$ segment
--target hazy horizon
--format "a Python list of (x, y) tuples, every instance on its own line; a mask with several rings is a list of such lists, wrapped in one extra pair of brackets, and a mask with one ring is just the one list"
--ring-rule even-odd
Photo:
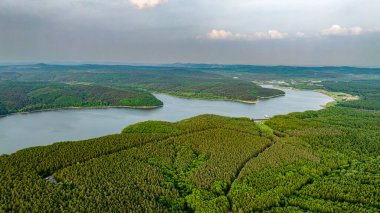
[(56, 66), (80, 66), (84, 65), (115, 66), (161, 66), (166, 67), (164, 66), (187, 65), (209, 65), (232, 66), (246, 66), (269, 67), (282, 67), (280, 66), (289, 67), (301, 67), (310, 68), (317, 67), (315, 68), (322, 67), (350, 67), (354, 68), (375, 69), (380, 69), (380, 66), (366, 66), (344, 65), (284, 65), (280, 64), (276, 65), (258, 64), (245, 64), (223, 63), (196, 63), (184, 62), (162, 63), (139, 63), (117, 62), (43, 62), (38, 61), (34, 62), (0, 62), (0, 66), (18, 66), (26, 65), (24, 66), (42, 64)]
[(109, 1), (93, 0), (1, 0), (0, 5), (0, 63), (72, 63), (81, 64), (85, 63), (108, 64), (169, 64), (173, 63), (261, 65), (266, 66), (333, 66), (380, 67), (380, 15), (378, 11), (380, 2), (375, 0), (362, 1), (354, 0), (321, 0), (313, 2), (307, 2), (300, 0), (285, 0), (280, 2), (275, 0), (221, 0), (216, 2), (211, 0), (195, 0), (191, 1), (175, 0), (113, 0)]

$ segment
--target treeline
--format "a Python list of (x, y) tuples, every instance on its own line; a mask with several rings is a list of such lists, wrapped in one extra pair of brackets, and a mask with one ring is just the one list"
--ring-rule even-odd
[[(379, 195), (379, 188), (377, 183), (380, 179), (378, 166), (372, 166), (377, 162), (380, 151), (380, 115), (344, 108), (333, 107), (316, 112), (312, 111), (301, 113), (294, 113), (284, 116), (276, 116), (265, 123), (276, 132), (280, 131), (284, 137), (257, 157), (249, 161), (243, 169), (239, 177), (232, 185), (229, 195), (232, 205), (233, 212), (249, 212), (260, 211), (283, 212), (293, 211), (304, 212), (333, 212), (337, 211), (354, 212), (362, 211), (371, 212), (380, 211), (377, 202)], [(360, 170), (365, 171), (362, 175)], [(362, 162), (358, 164), (354, 162)], [(354, 178), (356, 174), (358, 178)]]
[[(380, 182), (380, 115), (346, 106), (332, 107), (322, 110), (276, 116), (262, 123), (257, 123), (247, 118), (230, 118), (212, 115), (203, 115), (175, 123), (152, 121), (144, 122), (127, 127), (119, 134), (84, 141), (57, 143), (49, 146), (28, 148), (9, 155), (0, 155), (0, 211), (9, 212), (62, 211), (97, 212), (114, 212), (118, 211), (137, 212), (338, 212), (380, 212)], [(25, 102), (30, 97), (44, 97), (48, 100), (55, 100), (55, 94), (68, 87), (74, 86), (87, 88), (84, 93), (100, 97), (102, 93), (111, 92), (109, 88), (90, 89), (82, 85), (74, 85), (38, 83), (21, 83), (20, 88), (15, 83), (13, 92), (3, 93), (10, 97), (23, 97), (15, 105)], [(328, 82), (325, 86), (331, 91), (338, 90), (359, 96), (364, 100), (376, 100), (378, 90), (375, 81), (360, 89), (363, 82), (345, 83)], [(46, 180), (46, 177), (54, 178), (58, 183)], [(74, 92), (83, 91), (77, 88)], [(116, 94), (112, 97), (123, 97)], [(7, 107), (6, 102), (0, 105)]]
[(44, 82), (27, 82), (5, 81), (0, 81), (0, 115), (17, 112), (25, 112), (38, 110), (55, 109), (70, 107), (91, 107), (114, 106), (130, 106), (134, 107), (143, 106), (161, 106), (163, 103), (152, 95), (148, 93), (134, 89), (115, 89), (107, 87), (88, 85), (79, 85)]
[(255, 101), (262, 97), (268, 97), (280, 95), (284, 95), (284, 92), (276, 89), (263, 88), (247, 80), (235, 79), (219, 74), (208, 72), (201, 69), (169, 67), (159, 66), (112, 66), (90, 65), (66, 66), (41, 64), (33, 66), (26, 66), (22, 67), (14, 66), (4, 67), (5, 72), (1, 72), (0, 66), (0, 80), (37, 81), (50, 81), (67, 83), (76, 82), (83, 82), (115, 87), (126, 87), (142, 88), (146, 90), (157, 92), (167, 93), (183, 97), (207, 99), (215, 99), (243, 101)]
[(258, 100), (262, 97), (270, 97), (275, 96), (284, 95), (284, 92), (279, 90), (273, 89), (264, 88), (257, 85), (251, 82), (240, 80), (234, 80), (197, 79), (197, 77), (182, 79), (180, 83), (175, 81), (171, 82), (156, 83), (152, 84), (147, 84), (143, 83), (139, 86), (155, 91), (164, 92), (178, 96), (191, 98), (214, 99), (230, 100), (241, 101), (254, 101)]
[[(50, 146), (25, 149), (11, 155), (0, 156), (0, 177), (1, 181), (0, 190), (0, 210), (5, 211), (35, 211), (41, 209), (48, 211), (121, 211), (144, 211), (153, 212), (168, 211), (211, 210), (215, 208), (224, 211), (229, 210), (229, 203), (225, 194), (227, 187), (233, 180), (244, 162), (270, 144), (270, 139), (260, 136), (259, 128), (249, 119), (234, 119), (218, 116), (204, 115), (174, 124), (163, 122), (148, 122), (126, 128), (122, 134), (108, 136), (100, 138), (77, 142), (58, 143)], [(51, 183), (43, 178), (53, 175), (59, 184)], [(176, 131), (168, 133), (168, 128), (176, 129)]]
[[(122, 133), (84, 141), (59, 143), (48, 146), (31, 148), (19, 151), (11, 155), (0, 156), (0, 211), (37, 211), (42, 209), (48, 211), (95, 211), (110, 212), (119, 211), (142, 212), (250, 212), (258, 211), (277, 212), (297, 211), (302, 212), (334, 212), (338, 211), (353, 212), (376, 212), (380, 210), (379, 202), (380, 164), (378, 156), (380, 152), (380, 115), (341, 107), (334, 107), (315, 112), (294, 113), (284, 116), (277, 116), (261, 124), (246, 118), (228, 118), (220, 116), (208, 115), (199, 116), (176, 123), (149, 121), (127, 127)], [(57, 182), (57, 184), (44, 179), (51, 175)]]
[(330, 81), (323, 82), (323, 85), (327, 90), (337, 92), (343, 92), (360, 97), (360, 100), (348, 101), (339, 103), (340, 106), (355, 108), (359, 109), (374, 110), (380, 110), (380, 80), (360, 80), (362, 81), (339, 82), (328, 82)]
[(197, 75), (206, 75), (210, 77), (219, 76), (215, 74), (220, 74), (232, 77), (237, 76), (254, 80), (271, 80), (276, 79), (280, 80), (309, 79), (313, 80), (317, 79), (322, 80), (330, 79), (339, 80), (371, 79), (375, 76), (380, 75), (380, 68), (363, 68), (342, 66), (338, 67), (329, 66), (325, 67), (311, 67), (289, 66), (266, 66), (244, 65), (232, 65), (210, 64), (173, 64), (154, 66), (113, 65), (98, 65), (94, 64), (74, 65), (54, 65), (40, 63), (42, 64), (20, 65), (4, 65), (0, 66), (0, 77), (2, 72), (4, 72), (4, 78), (13, 79), (21, 78), (17, 73), (35, 72), (51, 72), (52, 70), (57, 71), (57, 74), (66, 72), (67, 71), (78, 72), (91, 71), (99, 73), (124, 72), (144, 72), (169, 73), (176, 74), (178, 70), (183, 73), (190, 73), (196, 71), (203, 71)]

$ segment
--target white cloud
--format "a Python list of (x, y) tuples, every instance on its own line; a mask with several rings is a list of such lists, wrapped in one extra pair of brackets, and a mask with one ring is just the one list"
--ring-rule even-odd
[(362, 34), (363, 30), (362, 28), (358, 27), (353, 27), (355, 28), (350, 28), (352, 36), (353, 35), (358, 35)]
[(266, 32), (257, 32), (253, 34), (249, 34), (233, 33), (229, 31), (223, 30), (219, 30), (215, 29), (213, 30), (207, 34), (207, 38), (213, 40), (272, 40), (283, 39), (287, 37), (288, 35), (287, 33), (276, 31), (278, 30), (270, 30)]
[(324, 36), (338, 36), (355, 35), (359, 35), (363, 33), (363, 29), (359, 27), (354, 27), (350, 28), (346, 27), (343, 27), (339, 25), (333, 25), (330, 27), (322, 30), (320, 34)]
[(233, 39), (237, 36), (236, 35), (228, 31), (222, 30), (217, 30), (215, 29), (213, 30), (209, 33), (207, 34), (207, 38), (214, 40), (220, 40)]
[(140, 9), (148, 8), (152, 8), (157, 6), (161, 4), (167, 0), (130, 0), (130, 3), (134, 5)]
[(280, 32), (276, 30), (269, 30), (267, 33), (269, 39), (283, 39), (287, 37), (287, 33)]
[[(289, 37), (288, 33), (277, 31), (279, 30), (271, 30), (264, 32), (257, 32), (250, 34), (235, 33), (230, 31), (224, 30), (213, 29), (212, 31), (207, 34), (207, 38), (211, 40), (279, 40), (284, 39)], [(347, 36), (352, 35), (354, 36), (369, 32), (379, 32), (380, 28), (374, 28), (367, 30), (362, 29), (364, 28), (358, 27), (343, 27), (339, 25), (332, 25), (331, 27), (324, 29), (320, 31), (319, 35), (326, 36)], [(292, 36), (296, 38), (305, 38), (306, 34), (300, 31), (293, 34)], [(317, 34), (312, 37), (319, 36)], [(204, 38), (203, 36), (198, 38)]]
[(305, 33), (302, 32), (298, 32), (294, 35), (296, 35), (296, 37), (300, 38), (304, 38), (305, 37)]
[(251, 40), (267, 40), (271, 39), (275, 40), (278, 39), (282, 39), (286, 38), (288, 34), (286, 33), (280, 32), (276, 30), (270, 30), (266, 32), (257, 32), (251, 35), (247, 35), (247, 38)]

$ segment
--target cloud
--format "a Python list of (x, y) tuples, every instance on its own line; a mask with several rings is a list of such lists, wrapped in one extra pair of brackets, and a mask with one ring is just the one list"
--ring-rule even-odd
[(217, 30), (215, 29), (213, 30), (209, 33), (207, 34), (207, 38), (214, 40), (221, 40), (232, 39), (236, 38), (236, 34), (234, 34), (228, 31), (222, 30)]
[(288, 34), (286, 33), (280, 32), (276, 30), (270, 30), (266, 32), (257, 32), (251, 35), (247, 35), (247, 38), (251, 40), (273, 40), (282, 39), (286, 38)]
[(304, 38), (305, 37), (305, 33), (301, 32), (298, 32), (294, 35), (298, 38)]
[(220, 30), (214, 29), (212, 31), (207, 34), (207, 38), (213, 40), (274, 40), (283, 39), (287, 37), (288, 35), (287, 33), (276, 31), (278, 30), (270, 30), (266, 32), (258, 32), (251, 34), (232, 33), (232, 32), (224, 30)]
[(339, 25), (333, 25), (330, 27), (322, 30), (320, 34), (324, 36), (340, 36), (355, 35), (359, 35), (363, 33), (363, 29), (360, 27), (353, 27), (349, 28), (347, 27), (343, 27)]
[[(322, 30), (318, 33), (312, 35), (308, 35), (301, 31), (296, 32), (291, 35), (285, 32), (281, 32), (277, 30), (271, 30), (264, 32), (257, 32), (250, 34), (235, 33), (230, 31), (224, 30), (213, 29), (212, 31), (207, 34), (206, 38), (212, 40), (278, 40), (285, 39), (290, 37), (297, 38), (315, 38), (319, 36), (356, 36), (368, 33), (375, 33), (380, 32), (380, 27), (376, 27), (368, 29), (364, 29), (360, 27), (345, 27), (338, 25), (333, 25), (330, 27)], [(197, 38), (205, 38), (204, 36), (200, 36)]]
[(148, 8), (152, 8), (157, 6), (165, 2), (167, 0), (130, 0), (130, 3), (137, 7), (137, 8), (141, 9)]

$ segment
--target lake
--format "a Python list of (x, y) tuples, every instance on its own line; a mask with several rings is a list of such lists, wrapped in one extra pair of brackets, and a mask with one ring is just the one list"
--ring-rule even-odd
[(121, 108), (99, 109), (61, 110), (56, 111), (40, 112), (25, 114), (15, 114), (0, 118), (0, 154), (8, 154), (24, 148), (35, 146), (46, 145), (61, 141), (72, 141), (92, 138), (120, 132), (126, 126), (143, 121), (150, 120), (160, 120), (173, 122), (198, 115), (205, 114), (214, 114), (235, 117), (264, 118), (265, 115), (271, 116), (309, 110), (318, 110), (324, 108), (321, 106), (334, 100), (330, 97), (323, 94), (311, 91), (302, 91), (286, 89), (280, 89), (286, 92), (286, 96), (263, 100), (256, 104), (249, 104), (227, 101), (218, 101), (187, 99), (161, 94), (155, 94), (157, 98), (164, 102), (164, 107), (155, 109), (133, 109)]

